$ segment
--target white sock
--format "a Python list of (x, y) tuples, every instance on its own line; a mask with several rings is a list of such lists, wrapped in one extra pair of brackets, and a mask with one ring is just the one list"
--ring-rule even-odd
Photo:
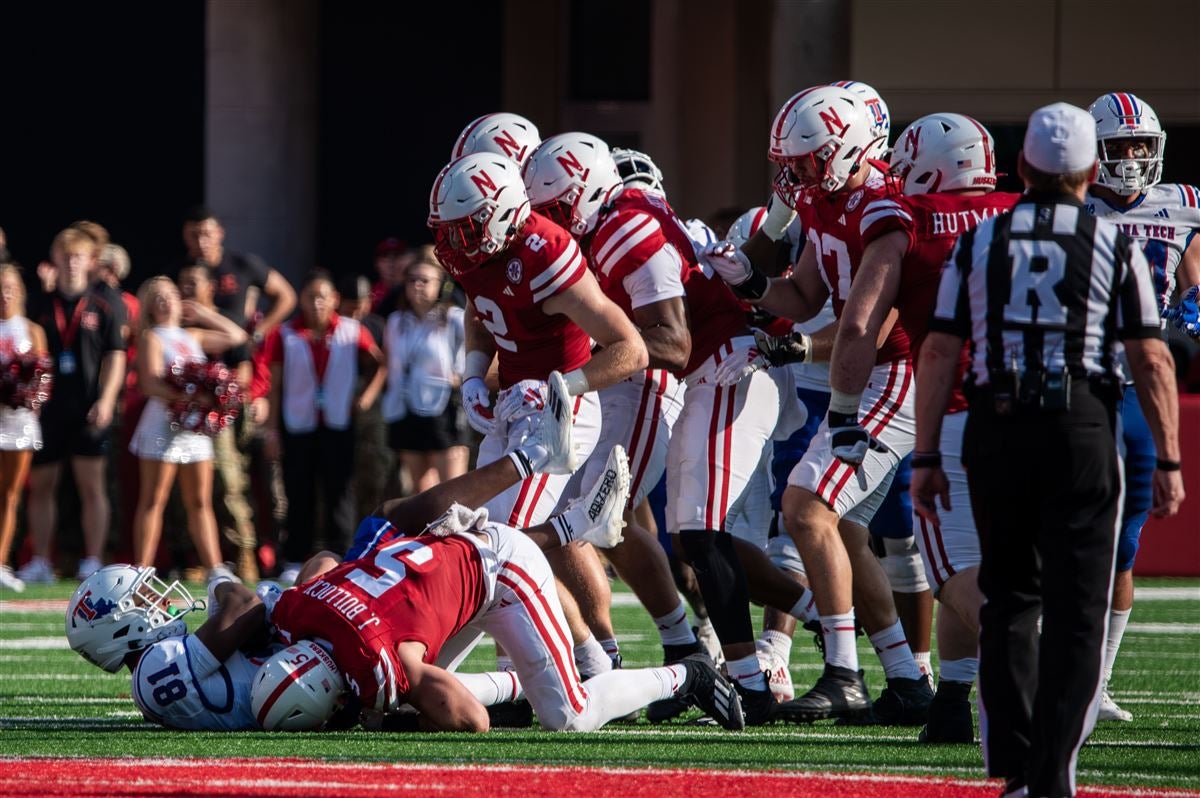
[(687, 613), (684, 605), (681, 601), (674, 610), (666, 615), (653, 619), (661, 639), (662, 645), (687, 645), (698, 641), (688, 621)]
[(917, 679), (922, 677), (921, 671), (914, 658), (899, 620), (889, 627), (870, 636), (869, 638), (883, 666), (886, 678), (896, 678)]
[(478, 701), (485, 706), (490, 706), (500, 703), (517, 700), (522, 694), (522, 689), (516, 673), (511, 671), (493, 673), (467, 673), (453, 672), (452, 675), (467, 688)]
[(1103, 679), (1105, 683), (1111, 681), (1115, 661), (1131, 614), (1131, 610), (1120, 611), (1112, 610), (1109, 616), (1109, 626), (1106, 643), (1103, 672)]
[(857, 672), (859, 668), (856, 644), (855, 619), (853, 608), (849, 613), (819, 616), (826, 649), (826, 662), (831, 665), (848, 669)]
[(615, 638), (609, 638), (598, 641), (601, 647), (603, 648), (611, 663), (615, 664), (620, 655), (619, 646)]
[[(591, 731), (599, 728), (611, 720), (627, 716), (654, 701), (672, 697), (678, 692), (686, 677), (686, 670), (681, 664), (664, 667), (614, 670), (600, 674), (586, 681), (587, 702), (584, 711), (569, 721), (568, 729), (576, 731)], [(535, 703), (534, 711), (542, 715)]]
[(950, 681), (970, 684), (975, 681), (978, 670), (978, 658), (966, 658), (957, 660), (940, 660), (940, 681)]
[(803, 623), (818, 619), (819, 615), (815, 603), (815, 596), (808, 588), (802, 588), (803, 591), (800, 598), (787, 614)]
[(612, 662), (605, 650), (592, 634), (584, 642), (574, 646), (574, 655), (579, 671), (589, 677), (612, 670)]
[(913, 652), (913, 656), (922, 674), (929, 677), (933, 672), (931, 662), (931, 651), (924, 651), (922, 652)]
[(727, 660), (726, 666), (730, 679), (741, 685), (743, 689), (765, 691), (769, 686), (756, 653), (736, 660)]
[(790, 661), (790, 655), (792, 644), (792, 639), (790, 636), (778, 631), (769, 629), (763, 631), (759, 637), (759, 644), (768, 648), (780, 658), (786, 666)]

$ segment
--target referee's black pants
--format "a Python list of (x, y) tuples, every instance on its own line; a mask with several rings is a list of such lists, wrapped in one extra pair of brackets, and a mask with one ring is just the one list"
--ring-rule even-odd
[(997, 417), (990, 399), (973, 402), (964, 438), (965, 463), (982, 553), (979, 582), (985, 601), (981, 614), (979, 689), (984, 757), (989, 775), (1027, 783), (1030, 796), (1074, 796), (1077, 752), (1095, 725), (1116, 551), (1121, 483), (1115, 444), (1115, 402), (1095, 395), (1086, 384), (1074, 388), (1070, 413), (1029, 412)]

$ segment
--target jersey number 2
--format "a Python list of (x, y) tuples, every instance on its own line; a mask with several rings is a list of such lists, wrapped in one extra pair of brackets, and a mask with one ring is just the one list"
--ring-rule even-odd
[(497, 346), (511, 352), (517, 351), (517, 346), (514, 340), (504, 337), (509, 330), (500, 307), (497, 303), (486, 297), (479, 296), (474, 298), (473, 303), (482, 324), (492, 334)]
[(434, 555), (433, 549), (421, 542), (410, 539), (400, 539), (379, 549), (372, 564), (383, 572), (376, 578), (360, 568), (356, 568), (348, 574), (347, 579), (373, 598), (380, 598), (382, 594), (402, 581), (407, 574), (407, 565), (418, 566), (429, 562)]

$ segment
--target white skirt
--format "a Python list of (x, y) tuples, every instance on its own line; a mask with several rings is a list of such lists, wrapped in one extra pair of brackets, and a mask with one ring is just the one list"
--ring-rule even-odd
[(34, 411), (23, 407), (14, 409), (3, 405), (0, 409), (0, 451), (38, 450), (42, 449), (42, 435), (39, 417)]
[(211, 460), (213, 456), (213, 445), (210, 437), (201, 433), (185, 431), (171, 431), (166, 405), (161, 399), (151, 398), (146, 405), (130, 442), (130, 451), (138, 457), (176, 464), (185, 464)]

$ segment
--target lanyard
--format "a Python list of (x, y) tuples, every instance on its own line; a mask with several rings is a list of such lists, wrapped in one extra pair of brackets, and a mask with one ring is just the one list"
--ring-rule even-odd
[(63, 350), (70, 350), (76, 338), (80, 322), (87, 300), (86, 296), (81, 296), (77, 301), (69, 327), (65, 319), (64, 309), (60, 298), (56, 296), (53, 300), (56, 324)]

